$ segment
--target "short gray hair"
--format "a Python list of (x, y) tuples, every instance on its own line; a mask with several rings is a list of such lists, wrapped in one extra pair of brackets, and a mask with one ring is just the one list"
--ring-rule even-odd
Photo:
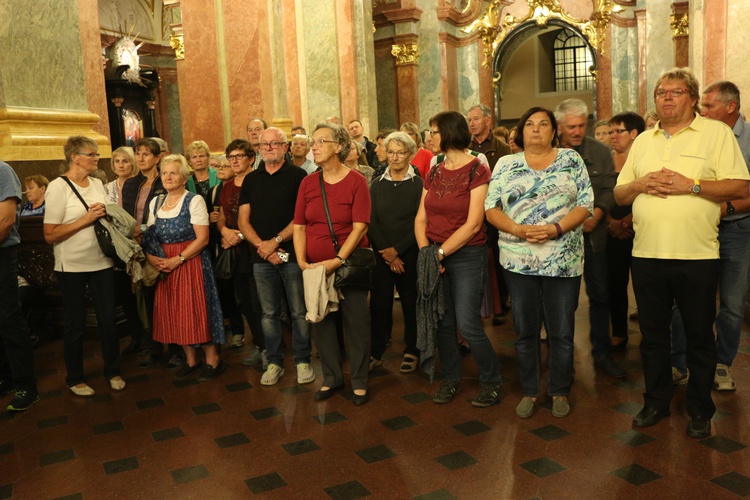
[(312, 139), (306, 135), (302, 134), (296, 134), (292, 137), (291, 142), (293, 142), (297, 139), (301, 139), (306, 141), (305, 142), (309, 148), (312, 144)]
[(404, 132), (397, 131), (390, 134), (384, 139), (383, 146), (386, 151), (391, 141), (394, 141), (401, 144), (405, 148), (409, 154), (410, 158), (413, 157), (417, 150), (417, 145), (409, 135)]
[(735, 83), (728, 81), (717, 81), (707, 86), (703, 91), (704, 95), (709, 93), (716, 92), (719, 100), (725, 105), (732, 101), (736, 102), (737, 111), (739, 114), (740, 104), (740, 90)]
[(480, 110), (481, 114), (485, 117), (490, 117), (492, 116), (492, 112), (490, 108), (489, 107), (485, 105), (480, 103), (475, 105), (470, 108), (469, 109), (467, 113), (472, 111), (472, 110), (476, 109)]
[(321, 129), (326, 129), (330, 131), (332, 140), (339, 144), (342, 148), (338, 155), (339, 160), (343, 163), (346, 159), (351, 149), (351, 137), (346, 128), (336, 123), (327, 121), (317, 124), (313, 133)]
[(183, 155), (179, 154), (173, 154), (169, 155), (162, 159), (161, 165), (162, 169), (166, 165), (171, 163), (175, 163), (179, 165), (179, 172), (185, 181), (190, 177), (191, 173), (190, 168), (186, 159)]
[(580, 99), (572, 98), (563, 101), (555, 108), (554, 113), (556, 119), (559, 123), (564, 122), (566, 115), (579, 116), (583, 115), (588, 116), (588, 107), (585, 102)]

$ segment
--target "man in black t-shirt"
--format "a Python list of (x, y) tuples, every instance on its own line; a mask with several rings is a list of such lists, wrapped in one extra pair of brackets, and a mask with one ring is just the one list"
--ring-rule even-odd
[(310, 339), (310, 324), (305, 320), (306, 312), (302, 274), (297, 264), (292, 238), (292, 224), (298, 189), (307, 172), (284, 160), (288, 145), (286, 134), (278, 128), (272, 127), (261, 132), (259, 144), (259, 152), (263, 161), (259, 168), (246, 176), (240, 193), (238, 221), (239, 227), (251, 250), (253, 269), (262, 310), (262, 326), (268, 358), (268, 368), (261, 378), (262, 385), (275, 385), (284, 374), (281, 319), (280, 314), (284, 293), (290, 308), (292, 323), (292, 342), (295, 353), (298, 383), (305, 384), (313, 381), (315, 376), (310, 365), (311, 344)]

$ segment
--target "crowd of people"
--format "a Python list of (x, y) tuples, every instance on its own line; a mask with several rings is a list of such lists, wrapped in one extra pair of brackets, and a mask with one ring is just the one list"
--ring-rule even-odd
[[(628, 286), (631, 275), (642, 336), (640, 349), (645, 381), (644, 407), (632, 421), (637, 428), (653, 425), (668, 415), (674, 385), (686, 384), (690, 437), (708, 437), (714, 412), (711, 390), (735, 390), (730, 368), (739, 347), (745, 296), (750, 280), (749, 200), (750, 130), (740, 113), (740, 92), (732, 82), (715, 82), (701, 93), (690, 71), (676, 68), (663, 74), (654, 87), (654, 110), (643, 117), (627, 111), (596, 123), (588, 136), (589, 107), (579, 99), (564, 100), (553, 110), (532, 106), (511, 130), (492, 127), (492, 111), (481, 103), (462, 113), (447, 110), (432, 117), (426, 130), (410, 122), (367, 139), (359, 119), (344, 126), (332, 116), (308, 134), (302, 126), (292, 127), (292, 136), (258, 118), (247, 124), (247, 139), (232, 140), (221, 155), (213, 155), (205, 141), (191, 142), (183, 155), (171, 154), (165, 142), (151, 137), (112, 151), (112, 181), (105, 184), (93, 177), (99, 158), (97, 143), (85, 137), (71, 137), (65, 146), (66, 172), (51, 182), (39, 174), (25, 178), (27, 203), (21, 205), (20, 183), (10, 167), (0, 162), (0, 247), (3, 290), (14, 290), (18, 216), (44, 215), (44, 237), (54, 248), (56, 274), (65, 306), (64, 353), (67, 386), (75, 396), (93, 396), (83, 370), (83, 340), (87, 287), (97, 314), (104, 372), (113, 391), (126, 389), (120, 373), (120, 355), (141, 354), (140, 368), (160, 363), (177, 369), (174, 377), (210, 381), (226, 370), (220, 349), (253, 344), (242, 365), (262, 367), (261, 385), (275, 385), (285, 374), (284, 324), (289, 326), (297, 384), (314, 382), (313, 345), (317, 351), (324, 380), (313, 399), (324, 401), (345, 387), (343, 360), (348, 359), (353, 404), (369, 402), (368, 374), (381, 365), (392, 336), (394, 297), (398, 295), (403, 311), (403, 356), (398, 371), (407, 375), (422, 367), (432, 379), (437, 360), (443, 374), (432, 401), (446, 405), (461, 390), (463, 353), (470, 353), (478, 368), (479, 389), (470, 402), (478, 408), (498, 404), (504, 395), (499, 359), (483, 326), (483, 317), (500, 326), (512, 311), (521, 394), (515, 412), (519, 418), (531, 418), (546, 390), (554, 417), (568, 416), (573, 382), (575, 319), (582, 279), (588, 296), (591, 350), (594, 367), (612, 378), (627, 377), (612, 355), (628, 346)], [(0, 394), (16, 391), (8, 411), (27, 410), (37, 399), (28, 329), (14, 304), (2, 301), (3, 349), (0, 358)], [(133, 337), (121, 354), (115, 323), (115, 305), (121, 304)], [(364, 285), (350, 277), (362, 255), (370, 254)], [(123, 231), (126, 243), (115, 237), (116, 256), (107, 251), (101, 232)], [(549, 368), (541, 367), (541, 341), (549, 346)]]

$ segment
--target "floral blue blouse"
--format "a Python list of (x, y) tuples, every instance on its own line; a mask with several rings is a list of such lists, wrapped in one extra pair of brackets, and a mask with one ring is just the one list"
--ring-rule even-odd
[[(557, 223), (574, 208), (583, 207), (593, 214), (594, 196), (587, 170), (581, 157), (573, 150), (561, 148), (552, 164), (544, 170), (537, 171), (528, 166), (523, 152), (502, 157), (494, 169), (485, 203), (485, 210), (499, 208), (514, 221), (519, 224), (538, 225)], [(582, 226), (565, 233), (559, 238), (549, 240), (542, 244), (530, 243), (511, 234), (501, 231), (499, 241), (499, 262), (506, 270), (520, 274), (550, 277), (574, 277), (582, 275), (584, 252)]]

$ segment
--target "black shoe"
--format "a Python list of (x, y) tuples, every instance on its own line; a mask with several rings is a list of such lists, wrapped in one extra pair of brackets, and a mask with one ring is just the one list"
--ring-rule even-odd
[(13, 392), (14, 388), (14, 384), (13, 384), (12, 380), (0, 380), (0, 397), (2, 397)]
[(343, 383), (341, 385), (330, 388), (326, 390), (320, 389), (316, 392), (314, 396), (314, 400), (319, 401), (327, 400), (335, 394), (335, 392), (342, 390), (344, 387)]
[(8, 412), (26, 411), (37, 402), (41, 398), (36, 390), (32, 391), (22, 390), (16, 390), (14, 397), (10, 403), (6, 408)]
[(184, 363), (184, 361), (179, 355), (175, 354), (174, 354), (170, 356), (165, 365), (166, 369), (172, 369), (177, 367)]
[(604, 371), (610, 376), (617, 378), (624, 378), (627, 376), (627, 372), (608, 357), (605, 357), (600, 360), (595, 362), (595, 367)]
[(459, 351), (462, 355), (468, 354), (472, 352), (470, 347), (466, 341), (462, 341), (458, 343)]
[(183, 363), (181, 367), (175, 372), (175, 379), (183, 379), (194, 373), (202, 367), (203, 363), (199, 360), (195, 365), (191, 367), (187, 362)]
[(442, 382), (440, 387), (433, 397), (433, 402), (440, 404), (445, 404), (450, 402), (453, 398), (460, 388), (460, 382), (457, 380), (451, 380), (447, 379)]
[(711, 422), (710, 418), (700, 416), (692, 417), (687, 427), (687, 436), (694, 438), (705, 438), (710, 436), (711, 432)]
[(362, 395), (358, 395), (354, 393), (353, 392), (352, 401), (353, 403), (358, 406), (366, 404), (369, 400), (369, 391), (366, 392), (366, 393)]
[(137, 340), (131, 340), (131, 341), (127, 347), (122, 351), (121, 355), (124, 356), (129, 356), (135, 354), (139, 352), (141, 348), (141, 344), (140, 340), (136, 341)]
[(637, 427), (649, 427), (655, 425), (660, 420), (671, 415), (669, 410), (663, 411), (659, 411), (649, 406), (645, 406), (633, 419), (632, 424)]
[(203, 382), (212, 380), (219, 376), (226, 368), (227, 364), (220, 360), (216, 367), (211, 366), (210, 364), (206, 363), (203, 369), (197, 379), (199, 382)]
[(138, 366), (141, 368), (149, 368), (157, 364), (158, 360), (159, 360), (160, 356), (150, 355), (149, 357), (140, 362)]
[(482, 384), (478, 395), (470, 401), (473, 406), (481, 408), (488, 407), (500, 402), (504, 394), (504, 392), (501, 384)]
[(493, 326), (497, 326), (505, 324), (507, 321), (505, 314), (495, 314), (492, 320), (492, 324)]

